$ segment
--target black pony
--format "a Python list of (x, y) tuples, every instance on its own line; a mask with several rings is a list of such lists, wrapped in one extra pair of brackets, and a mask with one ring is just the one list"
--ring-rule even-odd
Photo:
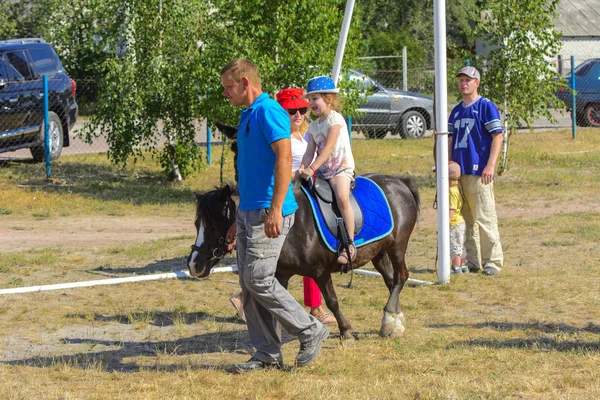
[[(352, 264), (352, 268), (358, 268), (371, 261), (376, 269), (382, 275), (390, 294), (384, 309), (380, 335), (386, 337), (402, 336), (404, 329), (404, 318), (400, 305), (400, 293), (409, 275), (405, 260), (407, 246), (418, 217), (420, 202), (417, 186), (413, 178), (409, 176), (395, 176), (376, 173), (364, 175), (379, 185), (385, 194), (391, 209), (394, 225), (390, 234), (378, 241), (366, 245), (358, 249), (356, 260)], [(337, 263), (337, 255), (326, 248), (315, 225), (309, 202), (297, 184), (294, 184), (294, 194), (299, 207), (295, 215), (295, 222), (288, 235), (281, 251), (277, 266), (276, 277), (286, 289), (290, 278), (294, 275), (306, 276), (314, 279), (323, 294), (327, 306), (336, 317), (341, 337), (345, 339), (352, 338), (350, 324), (341, 312), (331, 277), (332, 273), (340, 272), (342, 266)], [(198, 232), (196, 242), (188, 259), (188, 268), (193, 276), (206, 277), (227, 251), (225, 233), (234, 221), (234, 210), (238, 203), (236, 194), (229, 185), (203, 194), (197, 193), (197, 213), (195, 223)], [(233, 136), (235, 128), (219, 126), (222, 131)]]

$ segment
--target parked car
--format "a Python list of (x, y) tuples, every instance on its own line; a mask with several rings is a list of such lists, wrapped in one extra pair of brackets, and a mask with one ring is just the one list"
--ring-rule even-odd
[[(574, 72), (576, 83), (576, 120), (578, 125), (600, 127), (600, 58), (593, 58), (585, 61), (575, 68)], [(572, 109), (572, 89), (571, 73), (564, 77), (568, 86), (562, 88), (556, 94), (559, 99), (565, 103), (566, 107), (570, 110)]]
[(433, 98), (416, 93), (387, 88), (357, 70), (350, 70), (350, 79), (356, 82), (360, 90), (371, 94), (366, 96), (366, 101), (359, 106), (358, 110), (362, 115), (352, 118), (352, 129), (362, 132), (368, 138), (384, 138), (389, 130), (394, 136), (399, 134), (404, 138), (409, 139), (420, 138), (424, 136), (425, 132), (433, 127)]
[(35, 162), (45, 161), (43, 99), (43, 75), (48, 76), (49, 129), (50, 138), (50, 158), (55, 161), (60, 155), (63, 148), (70, 145), (69, 132), (77, 120), (78, 106), (75, 100), (76, 84), (66, 73), (54, 49), (42, 39), (17, 39), (0, 41), (0, 153), (29, 147)]

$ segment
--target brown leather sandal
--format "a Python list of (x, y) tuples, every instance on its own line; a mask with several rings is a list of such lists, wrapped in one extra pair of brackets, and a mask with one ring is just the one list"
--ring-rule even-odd
[[(340, 264), (348, 264), (349, 261), (348, 258), (346, 250), (344, 248), (338, 257), (337, 262)], [(356, 259), (357, 250), (354, 244), (349, 245), (350, 253), (352, 262)]]

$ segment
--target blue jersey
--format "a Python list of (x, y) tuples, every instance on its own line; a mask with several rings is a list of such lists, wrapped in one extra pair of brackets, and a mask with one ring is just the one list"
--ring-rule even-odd
[(481, 175), (488, 162), (490, 156), (493, 134), (502, 133), (502, 127), (499, 112), (495, 104), (484, 97), (481, 97), (472, 104), (466, 107), (461, 103), (454, 107), (449, 117), (448, 126), (448, 132), (452, 140), (452, 160), (460, 164), (462, 174), (473, 175)]
[[(270, 98), (267, 94), (263, 92), (253, 103), (249, 108), (242, 111), (237, 135), (238, 147), (238, 167), (240, 202), (239, 209), (244, 210), (254, 210), (270, 207), (273, 195), (275, 177), (274, 173), (276, 157), (271, 145), (275, 141), (291, 137), (290, 132), (290, 120), (286, 111), (275, 101)], [(283, 217), (296, 211), (297, 205), (292, 190), (291, 181), (282, 208)]]

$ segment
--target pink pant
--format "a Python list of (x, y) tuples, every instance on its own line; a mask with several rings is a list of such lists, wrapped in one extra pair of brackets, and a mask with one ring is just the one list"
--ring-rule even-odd
[(303, 277), (304, 295), (304, 305), (308, 307), (315, 308), (320, 307), (322, 303), (320, 290), (318, 286), (313, 279), (307, 277)]

